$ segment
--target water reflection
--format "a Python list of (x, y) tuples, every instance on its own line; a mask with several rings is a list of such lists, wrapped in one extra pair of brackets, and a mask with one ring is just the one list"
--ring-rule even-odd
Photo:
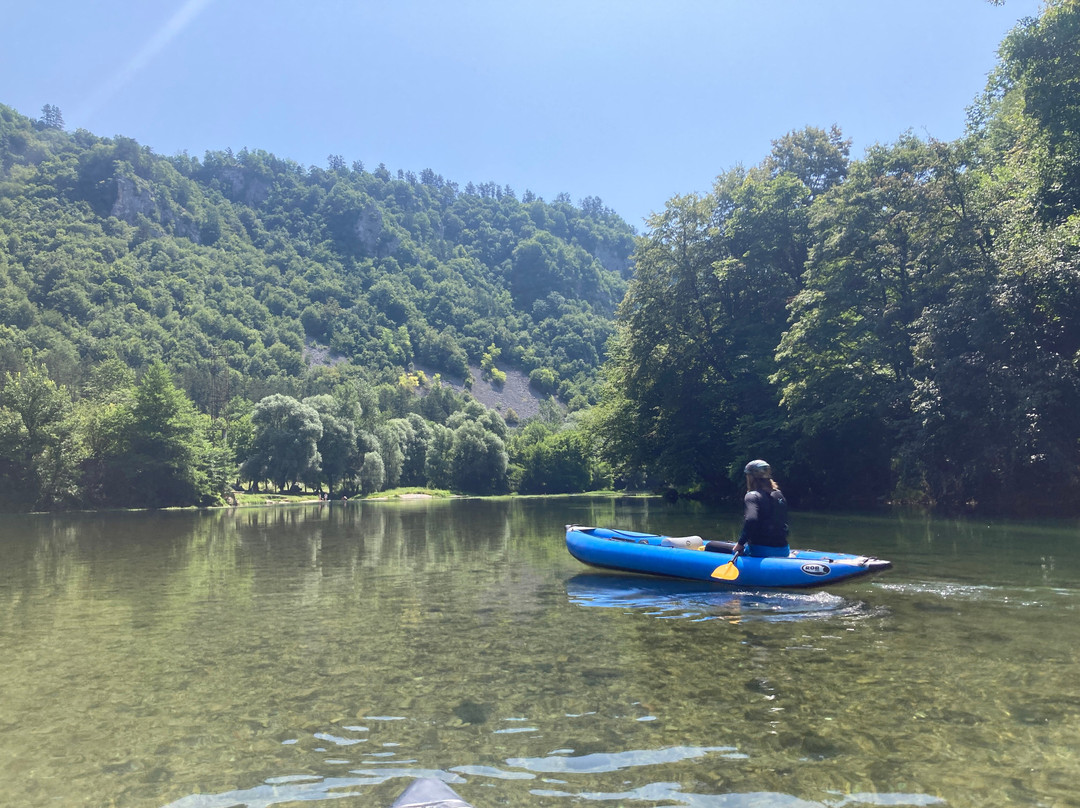
[(340, 504), (216, 511), (0, 518), (0, 805), (78, 808), (222, 808), (330, 803), (388, 807), (413, 776), (437, 775), (477, 807), (563, 808), (588, 802), (650, 806), (843, 806), (947, 804), (951, 808), (1072, 804), (1080, 771), (1079, 646), (1080, 547), (1074, 530), (981, 527), (929, 520), (795, 515), (799, 545), (878, 554), (897, 563), (888, 577), (815, 592), (741, 592), (643, 576), (595, 573), (567, 555), (563, 524), (613, 524), (675, 535), (737, 532), (738, 514), (652, 500), (579, 499)]
[(662, 619), (673, 619), (783, 622), (809, 619), (852, 618), (879, 616), (884, 613), (881, 607), (872, 607), (861, 601), (853, 601), (830, 592), (760, 591), (735, 591), (693, 582), (614, 573), (581, 573), (570, 579), (566, 586), (569, 601), (576, 605), (637, 611)]

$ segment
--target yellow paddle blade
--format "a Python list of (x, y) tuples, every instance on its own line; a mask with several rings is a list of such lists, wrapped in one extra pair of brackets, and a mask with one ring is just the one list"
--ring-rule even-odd
[(718, 567), (710, 574), (712, 578), (731, 581), (737, 579), (739, 575), (739, 570), (733, 561)]

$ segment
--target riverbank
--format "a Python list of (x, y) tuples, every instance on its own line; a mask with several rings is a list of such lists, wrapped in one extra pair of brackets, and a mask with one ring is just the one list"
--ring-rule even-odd
[[(445, 499), (466, 497), (474, 499), (500, 500), (505, 499), (549, 499), (587, 497), (609, 497), (622, 499), (655, 498), (662, 495), (647, 491), (628, 491), (598, 490), (586, 492), (551, 494), (520, 494), (516, 493), (481, 496), (459, 494), (446, 490), (411, 487), (394, 489), (361, 496), (349, 497), (346, 502), (366, 501), (370, 502), (400, 500)], [(330, 500), (322, 499), (315, 492), (304, 492), (292, 494), (234, 492), (235, 501), (219, 507), (258, 507), (280, 505), (313, 504), (330, 501), (341, 502), (342, 497), (335, 497)]]
[(316, 504), (320, 502), (363, 501), (426, 499), (445, 499), (457, 496), (451, 492), (437, 489), (401, 488), (380, 492), (368, 496), (323, 498), (317, 492), (283, 493), (256, 493), (234, 492), (234, 502), (228, 503), (225, 507), (243, 507), (302, 504)]

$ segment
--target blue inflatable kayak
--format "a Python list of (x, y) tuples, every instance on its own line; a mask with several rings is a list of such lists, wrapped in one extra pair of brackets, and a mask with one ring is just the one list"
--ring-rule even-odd
[(699, 536), (671, 537), (633, 531), (566, 525), (566, 547), (577, 560), (592, 566), (623, 571), (710, 582), (743, 588), (802, 588), (821, 587), (889, 569), (892, 562), (872, 557), (808, 550), (792, 550), (788, 556), (759, 558), (733, 554), (734, 546), (731, 542), (704, 542)]

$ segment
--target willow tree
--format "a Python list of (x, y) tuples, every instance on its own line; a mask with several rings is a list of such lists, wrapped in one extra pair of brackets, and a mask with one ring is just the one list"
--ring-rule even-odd
[(274, 394), (263, 399), (257, 404), (252, 415), (254, 437), (249, 456), (242, 463), (242, 472), (246, 478), (257, 483), (268, 478), (281, 491), (290, 483), (317, 476), (321, 467), (321, 457), (318, 451), (318, 441), (322, 438), (323, 428), (319, 412), (312, 406), (289, 396)]

